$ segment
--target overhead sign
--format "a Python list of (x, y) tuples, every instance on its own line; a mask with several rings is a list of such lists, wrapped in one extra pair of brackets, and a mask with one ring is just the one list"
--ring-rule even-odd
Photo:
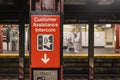
[(59, 68), (60, 66), (60, 15), (31, 15), (31, 67), (34, 68)]

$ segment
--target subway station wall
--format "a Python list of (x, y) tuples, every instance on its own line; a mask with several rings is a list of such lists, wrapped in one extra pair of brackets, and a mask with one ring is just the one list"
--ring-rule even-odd
[[(75, 32), (76, 30), (77, 32), (78, 28), (81, 34), (80, 36), (81, 38), (81, 42), (83, 47), (88, 47), (88, 40), (89, 34), (88, 30), (89, 28), (88, 24), (64, 24), (63, 27), (63, 37), (64, 35), (63, 42), (63, 46), (67, 46), (67, 43), (66, 38), (67, 38), (69, 33), (70, 33), (73, 28), (75, 28)], [(108, 28), (103, 28), (103, 26), (99, 27), (94, 27), (94, 46), (97, 47), (105, 47), (106, 42), (106, 38), (105, 40), (106, 36), (107, 36), (105, 30)], [(113, 36), (112, 38), (114, 38)]]

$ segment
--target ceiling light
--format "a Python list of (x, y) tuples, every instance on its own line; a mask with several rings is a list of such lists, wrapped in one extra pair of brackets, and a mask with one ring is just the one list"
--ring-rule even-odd
[(106, 24), (107, 29), (109, 27), (111, 27), (111, 24)]

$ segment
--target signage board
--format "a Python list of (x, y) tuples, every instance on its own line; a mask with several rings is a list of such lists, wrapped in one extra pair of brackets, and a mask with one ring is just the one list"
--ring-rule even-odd
[(33, 14), (32, 16), (31, 14), (31, 67), (34, 68), (60, 68), (60, 15), (47, 15), (43, 14), (41, 15), (37, 15)]

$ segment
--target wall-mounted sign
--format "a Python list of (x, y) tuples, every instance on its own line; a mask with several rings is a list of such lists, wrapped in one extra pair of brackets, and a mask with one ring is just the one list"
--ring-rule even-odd
[(60, 66), (60, 15), (31, 15), (31, 67), (34, 68), (59, 68)]

